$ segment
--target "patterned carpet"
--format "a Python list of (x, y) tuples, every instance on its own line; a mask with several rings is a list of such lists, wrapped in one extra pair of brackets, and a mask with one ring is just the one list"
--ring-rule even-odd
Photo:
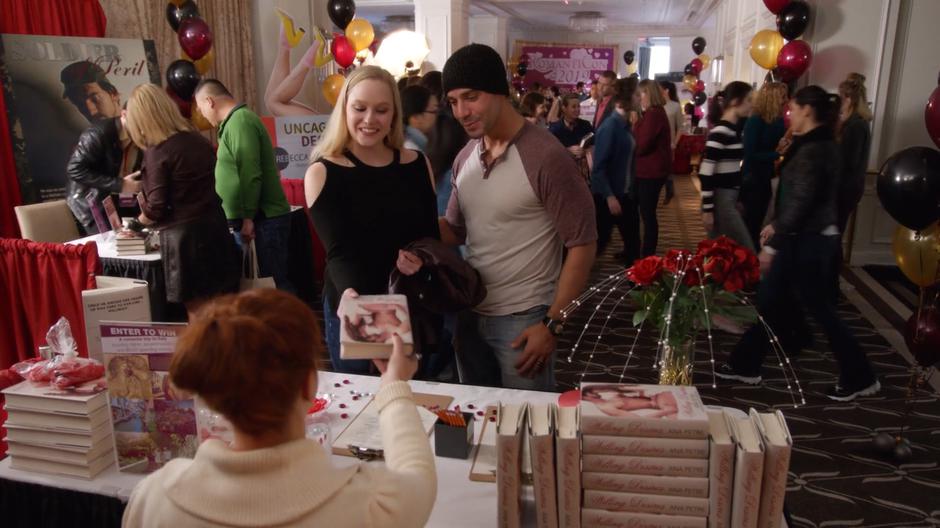
[[(778, 408), (785, 413), (795, 442), (789, 477), (787, 502), (795, 527), (863, 526), (868, 527), (927, 527), (940, 525), (940, 406), (936, 392), (919, 391), (907, 422), (906, 436), (912, 442), (913, 456), (908, 463), (898, 464), (874, 450), (871, 439), (879, 432), (897, 432), (904, 422), (909, 365), (887, 342), (848, 300), (843, 297), (839, 311), (861, 343), (880, 375), (883, 388), (879, 394), (842, 405), (826, 399), (823, 392), (835, 381), (838, 371), (823, 334), (817, 329), (814, 343), (793, 360), (808, 403), (795, 409), (780, 367), (766, 365), (763, 384), (755, 387), (719, 381), (713, 389), (707, 343), (698, 342), (695, 381), (707, 403), (763, 411)], [(613, 295), (601, 305), (595, 320), (584, 330), (597, 303), (591, 303), (572, 315), (555, 368), (561, 391), (573, 388), (581, 381), (617, 381), (622, 375), (625, 382), (655, 383), (656, 375), (652, 367), (656, 338), (643, 331), (639, 336), (632, 326), (632, 312), (622, 304), (611, 311), (620, 295)], [(670, 248), (693, 248), (704, 236), (698, 212), (698, 193), (690, 176), (676, 176), (677, 199), (659, 209), (661, 253)], [(621, 249), (618, 236), (595, 266), (591, 284), (620, 271), (610, 256)], [(716, 362), (724, 359), (737, 337), (716, 331), (714, 349)], [(568, 356), (581, 331), (585, 331), (576, 354), (569, 363)], [(628, 368), (623, 366), (633, 350)]]

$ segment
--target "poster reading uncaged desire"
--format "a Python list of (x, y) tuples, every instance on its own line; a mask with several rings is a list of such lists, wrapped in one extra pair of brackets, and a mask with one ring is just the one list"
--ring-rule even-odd
[(275, 117), (267, 116), (262, 118), (271, 138), (275, 151), (275, 159), (282, 178), (302, 179), (307, 169), (312, 162), (310, 155), (313, 148), (318, 142), (325, 129), (330, 115), (307, 115), (305, 116), (283, 116)]
[(64, 198), (67, 178), (66, 164), (80, 134), (93, 120), (119, 117), (121, 108), (135, 86), (146, 82), (161, 83), (153, 41), (3, 34), (0, 38), (0, 79), (7, 108), (16, 166), (24, 203)]
[(515, 41), (516, 57), (525, 54), (529, 59), (527, 70), (524, 80), (524, 85), (527, 89), (536, 82), (543, 86), (558, 86), (563, 90), (572, 90), (578, 82), (591, 83), (602, 71), (615, 70), (619, 47), (609, 45), (561, 44)]

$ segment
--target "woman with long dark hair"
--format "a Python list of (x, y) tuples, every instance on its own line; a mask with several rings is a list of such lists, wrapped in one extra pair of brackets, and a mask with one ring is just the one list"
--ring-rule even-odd
[[(877, 393), (880, 389), (880, 383), (858, 342), (838, 315), (830, 283), (840, 242), (838, 226), (838, 196), (840, 169), (839, 150), (835, 141), (834, 130), (840, 105), (839, 97), (813, 85), (800, 89), (790, 101), (792, 142), (780, 165), (781, 179), (775, 219), (761, 233), (762, 248), (759, 258), (763, 274), (758, 294), (758, 309), (764, 320), (777, 335), (784, 335), (800, 324), (804, 308), (822, 326), (839, 366), (840, 373), (837, 383), (826, 392), (832, 400), (845, 401)], [(762, 324), (756, 324), (747, 331), (730, 356), (729, 362), (720, 366), (715, 373), (720, 377), (757, 385), (761, 380), (760, 370), (771, 342)]]
[(701, 182), (703, 224), (710, 237), (714, 238), (723, 235), (754, 251), (755, 246), (737, 206), (741, 185), (741, 167), (743, 152), (739, 130), (739, 122), (750, 115), (751, 107), (751, 85), (740, 81), (730, 83), (714, 97), (709, 114), (710, 118), (721, 116), (707, 136), (706, 147), (698, 174)]

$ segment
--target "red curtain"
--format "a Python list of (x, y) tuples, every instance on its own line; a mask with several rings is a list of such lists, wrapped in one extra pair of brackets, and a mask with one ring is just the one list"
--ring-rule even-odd
[[(95, 37), (105, 37), (106, 18), (98, 0), (0, 0), (0, 33), (70, 36)], [(21, 197), (13, 155), (6, 105), (0, 95), (0, 237), (19, 237), (19, 230), (12, 207), (21, 204)]]
[(95, 275), (101, 273), (101, 265), (98, 257), (96, 244), (71, 245), (35, 242), (24, 240), (0, 238), (0, 306), (4, 315), (0, 320), (0, 369), (7, 368), (15, 362), (37, 356), (37, 346), (46, 344), (45, 335), (50, 327), (62, 316), (67, 318), (80, 355), (87, 358), (87, 345), (81, 297), (81, 291), (96, 288)]

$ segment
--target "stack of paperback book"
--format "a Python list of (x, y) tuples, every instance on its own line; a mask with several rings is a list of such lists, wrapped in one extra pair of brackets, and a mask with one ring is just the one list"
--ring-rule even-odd
[(116, 232), (115, 236), (116, 252), (118, 256), (126, 256), (145, 255), (149, 249), (147, 235), (145, 234), (126, 229), (123, 229)]
[(696, 389), (692, 387), (624, 384), (582, 383), (580, 413), (582, 433), (582, 485), (584, 490), (582, 526), (633, 526), (681, 528), (705, 528), (709, 523), (709, 417)]
[(65, 390), (56, 389), (47, 382), (41, 383), (26, 381), (3, 390), (8, 417), (5, 425), (12, 468), (91, 479), (112, 464), (115, 460), (110, 411), (104, 379), (102, 379)]

